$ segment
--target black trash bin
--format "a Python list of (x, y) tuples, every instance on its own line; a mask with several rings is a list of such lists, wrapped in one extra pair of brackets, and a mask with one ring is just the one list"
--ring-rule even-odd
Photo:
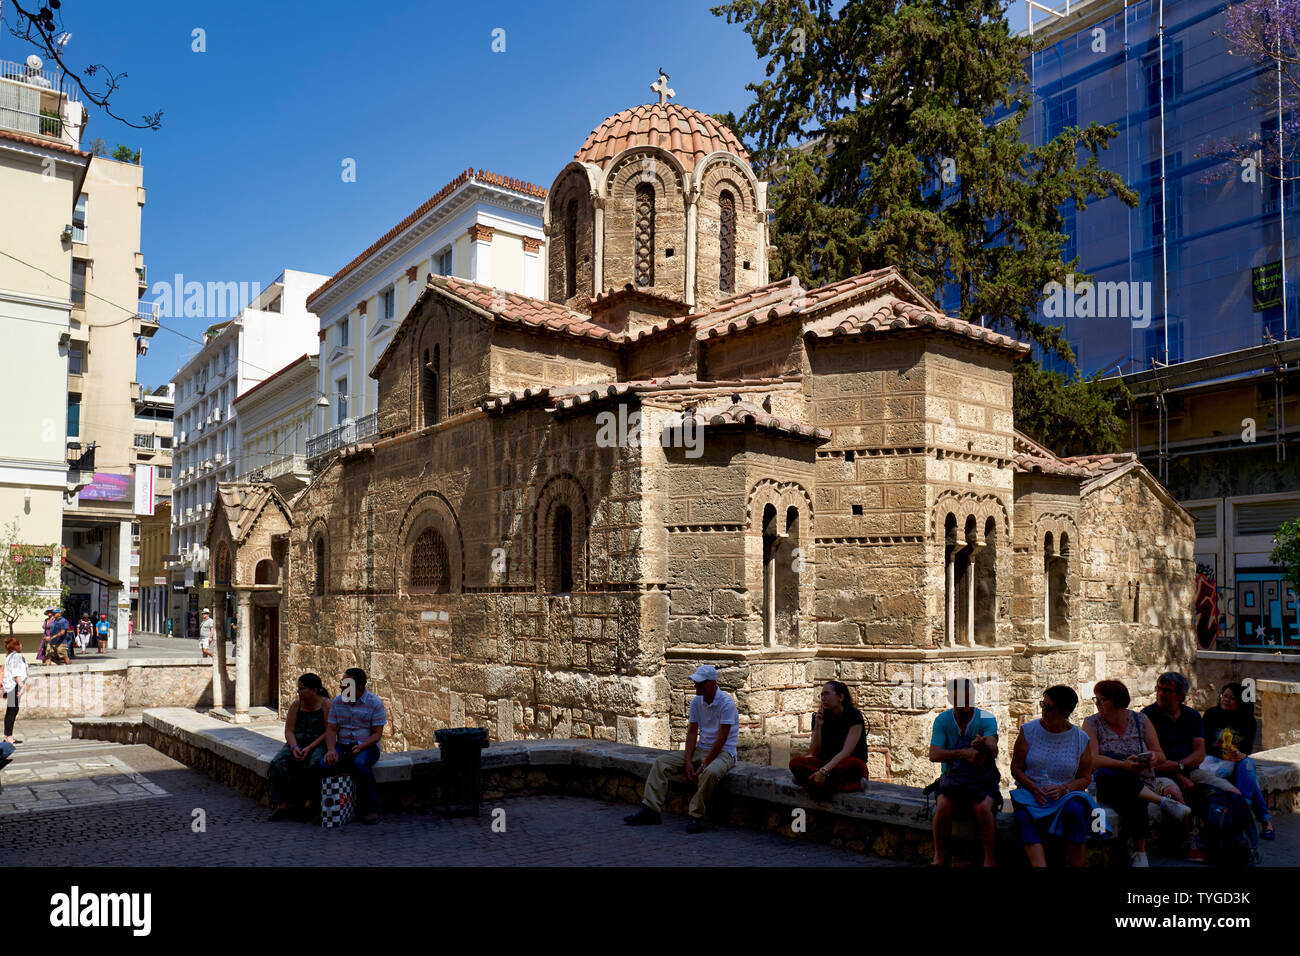
[(478, 815), (482, 795), (481, 772), (481, 750), (488, 746), (488, 731), (480, 728), (449, 728), (435, 731), (435, 738), (440, 750), (441, 808), (443, 812), (452, 815)]

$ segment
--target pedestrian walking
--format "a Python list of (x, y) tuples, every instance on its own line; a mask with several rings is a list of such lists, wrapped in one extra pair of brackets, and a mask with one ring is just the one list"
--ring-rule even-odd
[(106, 612), (101, 612), (98, 620), (95, 624), (95, 634), (99, 649), (99, 654), (104, 654), (106, 651), (107, 642), (112, 629), (107, 616)]
[(13, 736), (14, 726), (19, 708), (20, 699), (25, 692), (28, 678), (28, 667), (21, 651), (21, 640), (12, 636), (5, 639), (6, 658), (4, 663), (2, 687), (6, 700), (6, 708), (4, 722), (4, 741), (9, 744), (16, 743)]
[(203, 657), (213, 657), (211, 649), (215, 630), (215, 624), (212, 619), (209, 611), (205, 609), (202, 613), (202, 620), (199, 629), (199, 645)]

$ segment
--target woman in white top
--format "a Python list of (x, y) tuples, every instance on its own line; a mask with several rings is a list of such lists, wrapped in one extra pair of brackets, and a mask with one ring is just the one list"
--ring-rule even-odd
[(11, 636), (5, 639), (5, 647), (7, 654), (4, 665), (3, 689), (7, 705), (4, 722), (4, 742), (14, 744), (13, 730), (19, 707), (19, 699), (25, 691), (28, 678), (28, 670), (27, 663), (21, 652), (21, 642), (19, 638)]

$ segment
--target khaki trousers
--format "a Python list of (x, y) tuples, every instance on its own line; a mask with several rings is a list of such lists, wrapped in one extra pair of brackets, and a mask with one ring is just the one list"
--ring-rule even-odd
[[(686, 753), (682, 750), (670, 752), (661, 756), (655, 761), (645, 785), (643, 803), (652, 810), (660, 812), (667, 793), (669, 779), (685, 780)], [(707, 804), (719, 781), (734, 767), (735, 758), (723, 750), (707, 767), (701, 771), (697, 779), (697, 789), (689, 805), (689, 814), (692, 818), (701, 819), (706, 815)], [(694, 763), (698, 765), (704, 755), (697, 749)]]
[[(1202, 784), (1215, 789), (1226, 790), (1236, 790), (1231, 780), (1220, 778), (1202, 766), (1198, 767), (1183, 774), (1195, 784)], [(1158, 785), (1155, 789), (1162, 794), (1177, 784), (1173, 778), (1159, 776), (1155, 779)], [(1190, 795), (1184, 794), (1185, 799)]]

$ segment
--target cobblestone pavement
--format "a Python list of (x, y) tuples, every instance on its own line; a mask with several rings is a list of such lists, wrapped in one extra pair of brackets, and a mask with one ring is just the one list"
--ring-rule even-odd
[[(335, 852), (378, 865), (487, 865), (682, 866), (705, 864), (784, 866), (900, 866), (899, 862), (769, 834), (723, 827), (694, 837), (684, 833), (684, 818), (667, 817), (661, 827), (631, 829), (621, 822), (633, 807), (576, 797), (540, 796), (504, 799), (487, 803), (478, 819), (447, 819), (429, 814), (391, 815), (372, 828), (357, 823), (331, 832), (302, 823), (268, 823), (266, 807), (144, 746), (72, 740), (66, 720), (19, 721), (17, 737), (24, 742), (4, 774), (0, 803), (0, 828), (6, 837), (6, 864), (35, 866), (198, 865), (306, 866), (320, 864)], [(1260, 843), (1265, 866), (1300, 866), (1300, 814), (1277, 817), (1278, 841)], [(30, 793), (30, 802), (67, 811), (60, 814), (8, 807), (19, 793)], [(1185, 861), (1153, 855), (1152, 866), (1189, 866)], [(494, 832), (492, 809), (504, 809), (505, 832)], [(199, 816), (205, 825), (201, 833), (193, 830)]]
[[(25, 813), (0, 814), (6, 846), (5, 861), (8, 866), (233, 865), (278, 866), (319, 865), (335, 853), (376, 865), (638, 865), (685, 866), (703, 863), (778, 866), (892, 866), (897, 862), (765, 833), (725, 828), (694, 836), (684, 833), (685, 818), (667, 817), (663, 826), (631, 829), (621, 819), (635, 808), (583, 798), (550, 796), (515, 798), (486, 803), (480, 818), (445, 818), (425, 813), (388, 816), (375, 827), (357, 823), (330, 832), (304, 823), (268, 823), (266, 807), (144, 746), (69, 740), (66, 721), (20, 721), (17, 736), (24, 741), (12, 765), (4, 771), (3, 801), (19, 788), (13, 772), (23, 769), (52, 771), (78, 753), (87, 761), (120, 763), (125, 772), (164, 792), (141, 799), (128, 793), (115, 793), (115, 800), (61, 814)], [(493, 809), (504, 809), (505, 832), (493, 832)], [(195, 810), (202, 810), (204, 832), (194, 832)]]

